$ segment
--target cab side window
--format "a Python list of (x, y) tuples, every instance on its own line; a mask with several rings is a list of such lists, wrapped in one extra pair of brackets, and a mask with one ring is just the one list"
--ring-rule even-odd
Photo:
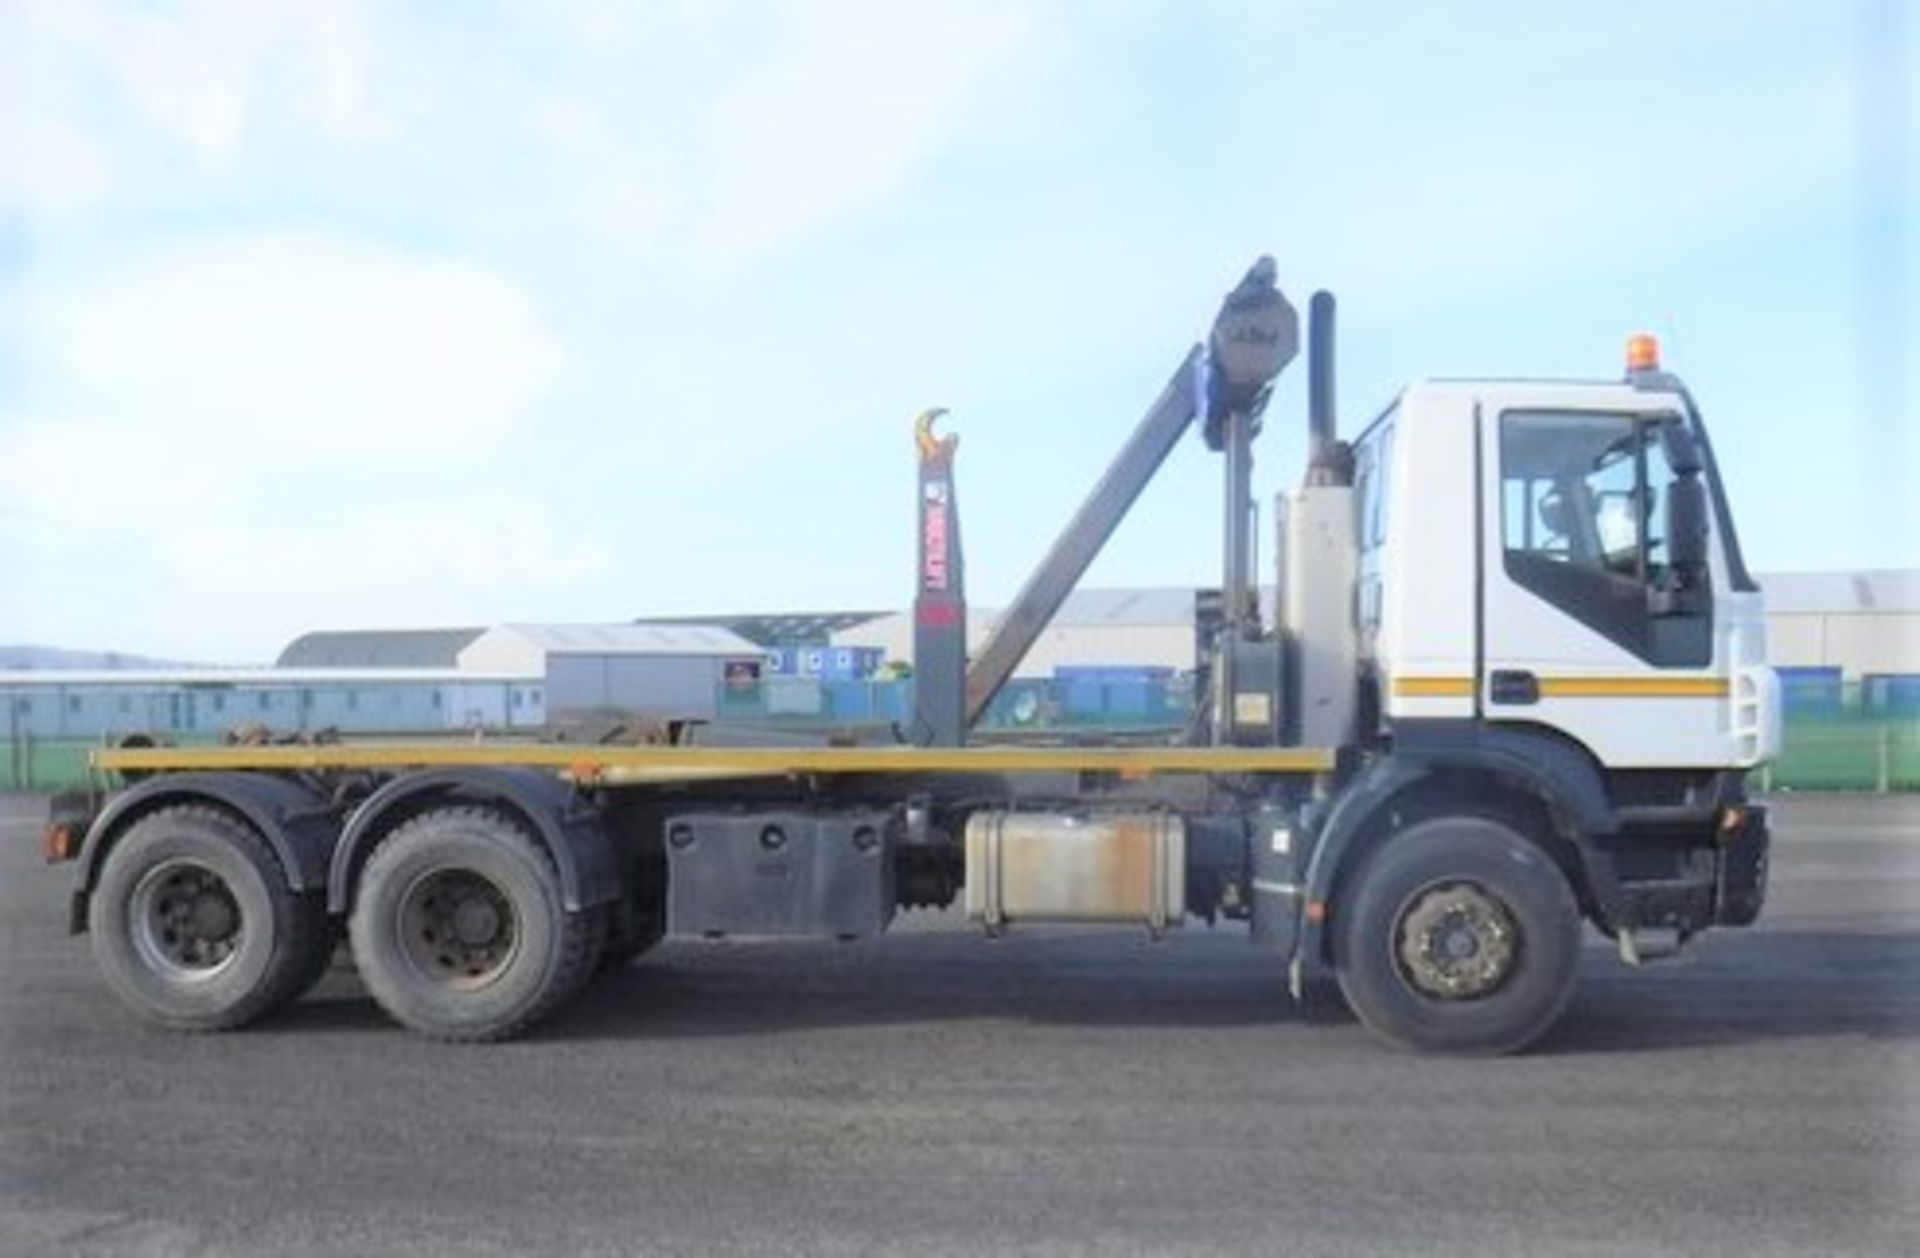
[(1541, 415), (1522, 413), (1505, 416), (1502, 427), (1504, 534), (1508, 557), (1564, 564), (1639, 581), (1645, 521), (1645, 495), (1639, 473), (1644, 438), (1641, 425), (1628, 417), (1605, 415)]
[(1656, 421), (1629, 415), (1557, 412), (1508, 412), (1500, 418), (1502, 540), (1506, 573), (1513, 581), (1650, 662), (1661, 664), (1705, 664), (1711, 647), (1702, 621), (1659, 620), (1649, 613), (1649, 590), (1665, 589), (1671, 575), (1661, 496), (1674, 479)]
[(1382, 550), (1388, 534), (1388, 496), (1391, 486), (1394, 426), (1390, 415), (1359, 440), (1355, 450), (1355, 535), (1359, 550), (1357, 581), (1357, 620), (1363, 634), (1363, 645), (1370, 649), (1372, 635), (1377, 631), (1381, 614)]

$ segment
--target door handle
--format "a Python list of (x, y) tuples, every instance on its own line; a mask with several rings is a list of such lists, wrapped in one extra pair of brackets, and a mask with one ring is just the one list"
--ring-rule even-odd
[(1537, 703), (1540, 698), (1540, 688), (1537, 676), (1529, 670), (1494, 670), (1490, 676), (1489, 697), (1490, 703), (1510, 705), (1529, 705)]

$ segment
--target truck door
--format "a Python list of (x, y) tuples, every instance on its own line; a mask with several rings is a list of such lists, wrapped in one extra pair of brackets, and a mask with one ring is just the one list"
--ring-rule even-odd
[(1713, 763), (1724, 740), (1726, 675), (1716, 658), (1712, 588), (1719, 574), (1673, 563), (1666, 503), (1677, 482), (1662, 425), (1681, 423), (1677, 416), (1597, 411), (1487, 408), (1482, 412), (1484, 475), (1481, 711), (1489, 721), (1533, 723), (1558, 728), (1582, 742), (1610, 767), (1650, 767)]

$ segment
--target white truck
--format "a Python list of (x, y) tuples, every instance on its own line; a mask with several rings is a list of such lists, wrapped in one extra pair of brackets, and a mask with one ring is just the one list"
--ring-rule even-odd
[[(1296, 354), (1298, 319), (1264, 257), (1239, 284), (983, 647), (969, 662), (953, 442), (920, 420), (915, 720), (862, 745), (729, 746), (723, 731), (688, 727), (663, 744), (444, 742), (120, 748), (95, 754), (103, 789), (56, 799), (45, 837), (47, 858), (77, 863), (71, 913), (114, 991), (149, 1019), (188, 1030), (239, 1027), (298, 997), (323, 971), (342, 933), (369, 992), (400, 1024), (444, 1040), (494, 1040), (524, 1031), (584, 987), (595, 970), (670, 937), (770, 935), (855, 939), (884, 931), (899, 908), (955, 904), (989, 933), (1054, 921), (1136, 923), (1160, 937), (1193, 918), (1240, 920), (1298, 994), (1330, 974), (1364, 1025), (1389, 1042), (1426, 1051), (1496, 1053), (1525, 1047), (1553, 1025), (1575, 990), (1584, 920), (1635, 964), (1671, 953), (1705, 928), (1752, 923), (1764, 900), (1769, 830), (1743, 783), (1778, 748), (1779, 693), (1764, 658), (1761, 609), (1698, 406), (1646, 337), (1632, 340), (1624, 378), (1592, 381), (1446, 380), (1413, 384), (1347, 443), (1334, 436), (1331, 296), (1311, 303), (1310, 462), (1303, 487), (1277, 504), (1279, 612), (1263, 625), (1250, 558), (1251, 456), (1275, 378)], [(1159, 741), (1057, 745), (983, 740), (972, 727), (1167, 453), (1194, 424), (1225, 460), (1225, 578), (1201, 626), (1201, 694), (1190, 728)]]

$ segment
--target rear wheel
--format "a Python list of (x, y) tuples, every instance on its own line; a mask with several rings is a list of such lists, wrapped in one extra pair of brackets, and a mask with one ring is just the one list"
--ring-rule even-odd
[(300, 995), (329, 952), (334, 935), (319, 897), (294, 892), (266, 839), (235, 816), (207, 805), (182, 804), (159, 809), (135, 821), (111, 848), (89, 902), (89, 929), (96, 958), (110, 985), (123, 1000), (150, 1019), (178, 1029), (202, 1031), (238, 1028)]
[(1427, 1051), (1492, 1054), (1518, 1051), (1544, 1033), (1562, 1013), (1575, 987), (1580, 949), (1580, 917), (1573, 894), (1561, 872), (1545, 854), (1504, 823), (1477, 817), (1445, 817), (1417, 823), (1370, 857), (1336, 911), (1336, 967), (1342, 992), (1362, 1022), (1378, 1035), (1400, 1046)]
[(558, 876), (545, 850), (516, 820), (493, 808), (463, 805), (435, 809), (412, 818), (380, 841), (361, 872), (349, 929), (355, 961), (365, 985), (381, 1006), (400, 1023), (434, 1038), (468, 1041), (503, 1039), (526, 1030), (576, 990), (591, 971), (598, 936), (592, 913), (567, 913)]

